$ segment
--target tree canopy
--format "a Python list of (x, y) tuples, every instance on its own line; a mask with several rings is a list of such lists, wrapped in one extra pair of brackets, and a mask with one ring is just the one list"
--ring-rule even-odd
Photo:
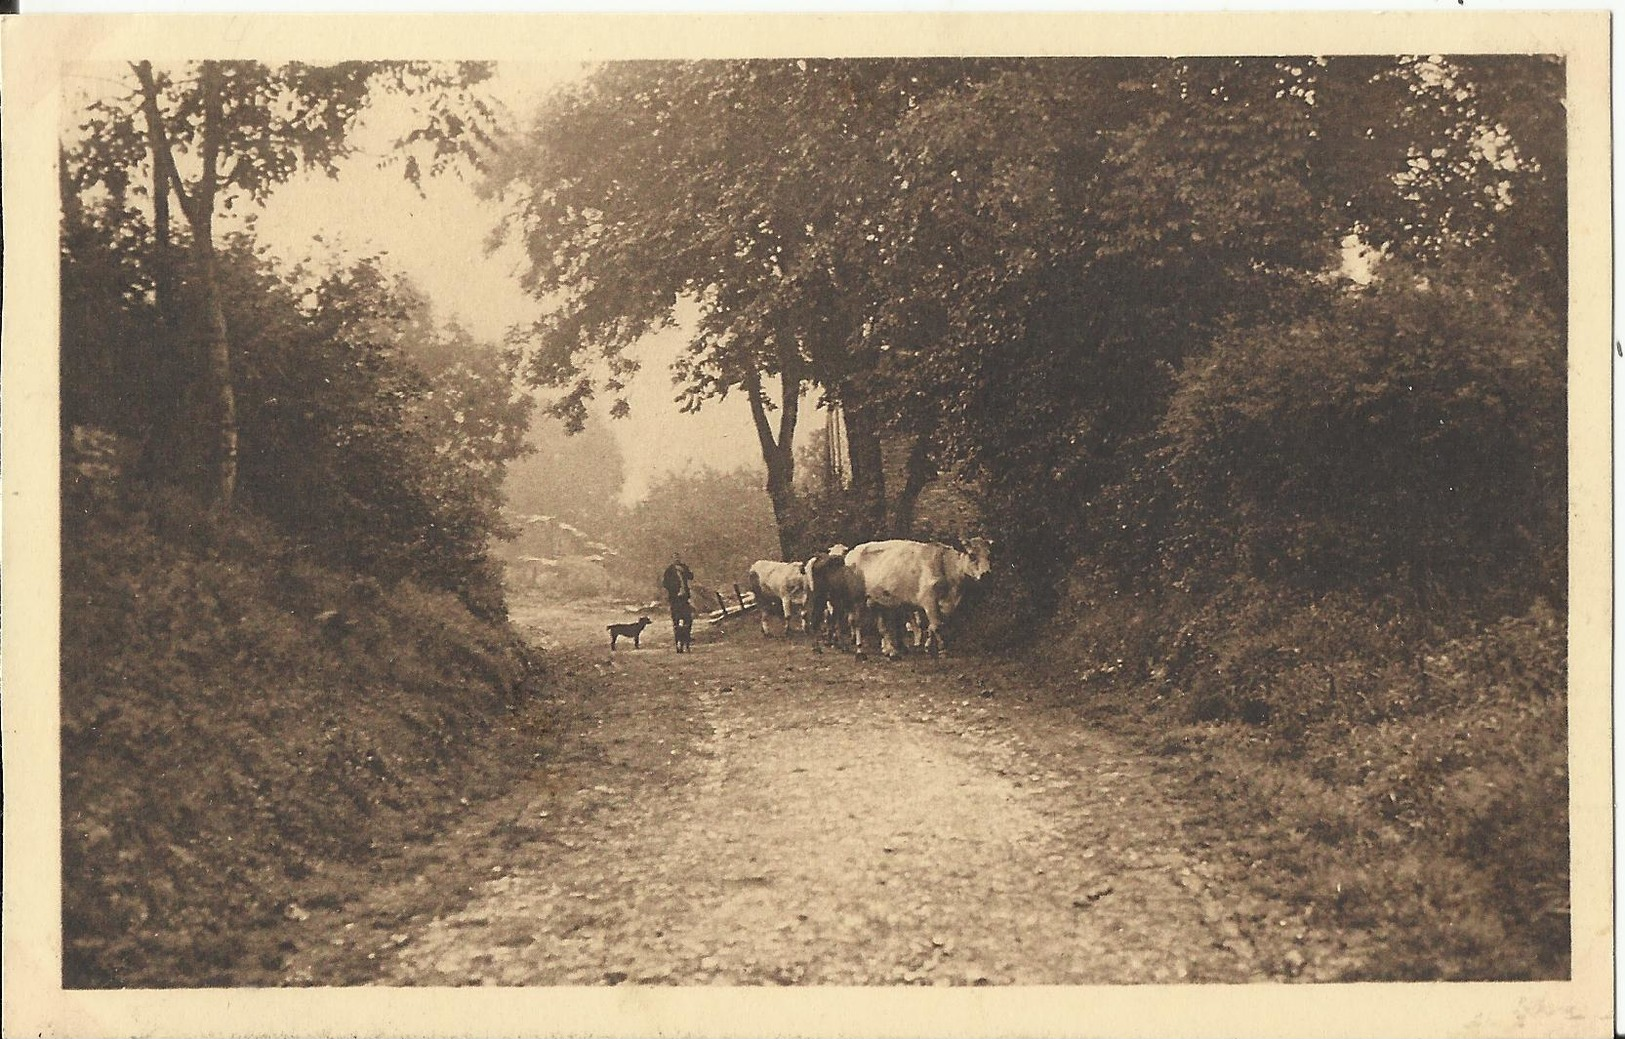
[(842, 406), (850, 441), (854, 538), (888, 534), (913, 514), (907, 493), (888, 514), (881, 440), (908, 444), (908, 491), (946, 465), (981, 481), (989, 518), (1037, 561), (1074, 554), (1090, 503), (1141, 465), (1188, 361), (1247, 329), (1289, 325), (1354, 291), (1343, 257), (1350, 243), (1430, 269), (1465, 263), (1499, 272), (1551, 312), (1564, 291), (1561, 62), (1529, 57), (765, 61), (613, 64), (556, 97), (496, 171), (493, 184), (513, 199), (507, 231), (527, 245), (526, 288), (557, 306), (531, 333), (534, 380), (566, 391), (556, 410), (576, 422), (595, 393), (619, 394), (637, 363), (626, 353), (648, 330), (671, 323), (684, 301), (700, 309), (689, 351), (672, 375), (688, 407), (738, 391), (750, 396), (785, 552), (807, 548), (794, 506), (792, 436), (800, 387), (811, 385)]

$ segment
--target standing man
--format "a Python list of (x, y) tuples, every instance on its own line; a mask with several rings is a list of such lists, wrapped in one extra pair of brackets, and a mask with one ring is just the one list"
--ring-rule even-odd
[(691, 650), (694, 613), (690, 600), (691, 594), (690, 585), (694, 575), (682, 560), (679, 553), (663, 574), (661, 584), (667, 595), (670, 609), (677, 652), (682, 653)]

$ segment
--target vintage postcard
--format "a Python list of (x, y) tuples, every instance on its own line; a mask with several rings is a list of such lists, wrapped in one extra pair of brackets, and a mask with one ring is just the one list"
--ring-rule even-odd
[(4, 315), (5, 1029), (10, 1035), (1068, 1036), (1607, 1035), (1612, 1016), (1610, 114), (1607, 12), (29, 16), (3, 22), (6, 310)]

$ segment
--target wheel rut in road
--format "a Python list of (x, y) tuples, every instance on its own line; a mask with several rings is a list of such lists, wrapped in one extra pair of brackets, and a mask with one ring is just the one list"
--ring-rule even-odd
[[(348, 936), (295, 959), (289, 981), (308, 984), (324, 975), (323, 957), (367, 955), (365, 980), (386, 984), (1085, 984), (1260, 980), (1289, 972), (1259, 953), (1247, 933), (1260, 927), (1297, 927), (1285, 908), (1249, 892), (1199, 847), (1184, 846), (1182, 806), (1141, 754), (1025, 698), (1016, 675), (990, 689), (951, 658), (864, 662), (740, 626), (679, 656), (653, 638), (637, 651), (565, 651), (591, 680), (592, 701), (578, 719), (573, 752), (501, 803), (480, 807), (415, 876), (394, 878), (348, 913)], [(455, 907), (411, 913), (424, 888), (460, 891)]]

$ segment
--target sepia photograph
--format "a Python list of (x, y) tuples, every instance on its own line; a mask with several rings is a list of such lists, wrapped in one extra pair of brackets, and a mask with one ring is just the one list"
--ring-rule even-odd
[(6, 862), (8, 1004), (7, 1034), (927, 1034), (1606, 1034), (1611, 1014), (1609, 265), (1607, 13), (1438, 18), (1185, 16), (1171, 22), (1085, 16), (259, 17), (12, 19), (6, 23), (7, 292), (6, 363)]

